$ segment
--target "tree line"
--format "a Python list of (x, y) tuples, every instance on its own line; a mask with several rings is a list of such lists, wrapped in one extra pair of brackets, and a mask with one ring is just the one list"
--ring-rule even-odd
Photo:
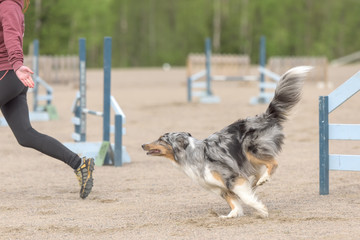
[(212, 38), (213, 53), (249, 54), (253, 63), (257, 63), (259, 58), (259, 41), (262, 34), (267, 38), (267, 56), (325, 56), (329, 59), (337, 58), (351, 53), (360, 49), (360, 31), (355, 30), (360, 26), (360, 1), (356, 0), (234, 0), (76, 0), (32, 0), (30, 7), (25, 15), (26, 25), (24, 44), (25, 51), (29, 50), (29, 45), (36, 37), (40, 42), (40, 53), (49, 55), (78, 54), (78, 39), (82, 37), (87, 38), (87, 49), (88, 65), (93, 68), (102, 65), (103, 36), (109, 36), (113, 37), (113, 67), (160, 66), (165, 63), (177, 66), (184, 66), (188, 53), (199, 53), (204, 51), (204, 41), (207, 36)]

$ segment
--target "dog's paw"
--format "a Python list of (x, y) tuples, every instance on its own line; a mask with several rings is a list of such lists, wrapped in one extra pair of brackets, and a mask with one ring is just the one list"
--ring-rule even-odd
[(241, 212), (232, 210), (228, 215), (224, 215), (218, 216), (222, 219), (234, 218), (243, 216), (245, 215)]
[(268, 173), (269, 172), (265, 172), (261, 177), (256, 184), (256, 186), (260, 186), (269, 181), (270, 181), (270, 177)]

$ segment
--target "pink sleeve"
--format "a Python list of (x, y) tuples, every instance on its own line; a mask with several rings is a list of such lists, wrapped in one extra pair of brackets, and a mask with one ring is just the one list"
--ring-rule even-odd
[(0, 14), (3, 31), (5, 47), (6, 47), (9, 58), (9, 61), (15, 71), (23, 65), (23, 44), (24, 22), (24, 16), (20, 5), (13, 1), (6, 1), (3, 2), (0, 10)]

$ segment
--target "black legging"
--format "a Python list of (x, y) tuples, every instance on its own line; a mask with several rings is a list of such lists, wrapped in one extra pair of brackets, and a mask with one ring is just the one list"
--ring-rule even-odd
[(20, 145), (26, 147), (35, 149), (47, 155), (55, 158), (64, 162), (75, 169), (80, 165), (81, 161), (79, 156), (71, 151), (58, 141), (51, 137), (40, 133), (33, 129), (30, 123), (28, 106), (26, 97), (28, 88), (24, 86), (18, 78), (13, 70), (7, 71), (0, 71), (0, 105), (2, 113)]

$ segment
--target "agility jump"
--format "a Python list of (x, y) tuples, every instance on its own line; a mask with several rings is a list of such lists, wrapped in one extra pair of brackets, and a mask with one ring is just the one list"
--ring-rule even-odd
[[(266, 48), (265, 37), (261, 37), (260, 42), (260, 63), (259, 70), (260, 76), (247, 75), (237, 76), (212, 75), (212, 70), (211, 61), (212, 57), (211, 48), (211, 41), (209, 37), (205, 41), (205, 70), (203, 70), (191, 75), (191, 65), (189, 57), (188, 60), (188, 74), (189, 76), (187, 80), (187, 101), (192, 103), (193, 97), (199, 97), (199, 101), (202, 103), (216, 103), (220, 102), (220, 98), (214, 95), (212, 89), (211, 81), (237, 81), (250, 82), (259, 81), (259, 95), (250, 100), (250, 104), (256, 104), (269, 103), (274, 95), (274, 90), (280, 78), (279, 75), (266, 69)], [(250, 65), (250, 59), (246, 56), (239, 60), (241, 66)], [(264, 77), (267, 77), (276, 82), (266, 82)], [(205, 78), (205, 82), (200, 80)]]
[[(205, 103), (216, 103), (220, 102), (220, 97), (214, 96), (211, 87), (211, 42), (210, 38), (206, 38), (205, 43), (205, 69), (193, 75), (188, 77), (187, 82), (187, 98), (188, 102), (192, 101), (193, 97), (200, 97), (200, 102)], [(188, 69), (188, 75), (191, 71), (190, 57), (187, 61)], [(200, 82), (199, 79), (203, 79), (205, 76), (205, 81)], [(195, 88), (200, 90), (192, 90)]]
[[(73, 151), (88, 157), (94, 157), (96, 165), (107, 165), (122, 166), (122, 164), (130, 162), (130, 158), (125, 147), (122, 143), (122, 137), (125, 133), (125, 128), (122, 127), (125, 122), (125, 115), (116, 100), (111, 94), (111, 63), (112, 41), (112, 37), (104, 37), (104, 78), (103, 101), (103, 111), (96, 111), (88, 109), (86, 105), (86, 39), (79, 39), (80, 77), (79, 91), (78, 91), (72, 108), (75, 115), (72, 120), (75, 130), (71, 137), (75, 140), (75, 143), (65, 143), (65, 145)], [(90, 114), (102, 117), (103, 121), (103, 138), (102, 142), (86, 142), (86, 118), (87, 114)], [(114, 122), (115, 124), (114, 129), (110, 124), (110, 109), (113, 109), (115, 116)], [(110, 135), (113, 131), (115, 135), (115, 143), (110, 145)]]
[[(274, 92), (276, 88), (277, 84), (281, 77), (277, 74), (267, 69), (266, 68), (266, 39), (263, 35), (260, 39), (260, 54), (259, 59), (260, 59), (259, 63), (260, 63), (259, 69), (258, 69), (260, 73), (259, 84), (259, 95), (256, 97), (251, 98), (250, 103), (250, 104), (254, 105), (259, 104), (266, 104), (270, 102), (274, 95)], [(266, 82), (266, 77), (267, 77), (275, 82)]]
[(329, 195), (329, 170), (356, 171), (360, 171), (360, 155), (329, 154), (329, 140), (360, 140), (360, 124), (329, 124), (329, 114), (350, 98), (360, 90), (360, 73), (359, 71), (327, 96), (319, 96), (319, 156), (320, 154), (319, 163), (319, 188), (320, 195)]
[[(33, 76), (35, 84), (35, 86), (33, 90), (34, 99), (33, 104), (33, 109), (34, 113), (37, 113), (46, 112), (50, 120), (57, 119), (58, 119), (58, 116), (55, 108), (51, 103), (53, 99), (53, 88), (42, 79), (39, 75), (39, 42), (36, 38), (33, 43), (34, 48), (33, 65), (34, 76)], [(46, 90), (46, 95), (40, 95), (39, 92), (39, 86), (43, 86)], [(42, 106), (40, 105), (39, 101), (46, 101), (46, 104)]]
[[(216, 59), (218, 63), (220, 62), (233, 65), (239, 68), (245, 68), (250, 66), (250, 60), (248, 56), (217, 56), (213, 57), (211, 49), (211, 42), (210, 38), (206, 38), (205, 43), (205, 69), (196, 73), (191, 76), (192, 66), (192, 62), (199, 62), (203, 61), (203, 56), (195, 55), (189, 55), (187, 62), (188, 73), (187, 88), (188, 102), (192, 101), (193, 97), (199, 97), (201, 103), (216, 103), (220, 102), (220, 98), (214, 95), (211, 88), (211, 81), (256, 81), (258, 77), (254, 76), (238, 76), (218, 75), (214, 75), (212, 71), (212, 64)], [(204, 78), (205, 76), (205, 81), (198, 81), (203, 78)]]

